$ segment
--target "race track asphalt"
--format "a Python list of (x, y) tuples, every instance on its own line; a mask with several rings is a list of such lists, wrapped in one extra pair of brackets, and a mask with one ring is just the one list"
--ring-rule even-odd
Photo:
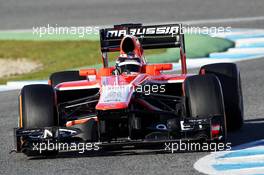
[[(217, 19), (220, 18), (235, 18), (248, 17), (263, 16), (264, 3), (263, 0), (161, 0), (93, 0), (26, 0), (0, 0), (0, 29), (31, 29), (32, 27), (47, 26), (46, 24), (62, 26), (75, 26), (106, 25), (111, 25), (116, 23), (139, 22), (147, 23), (166, 22), (170, 22), (192, 20)], [(251, 21), (243, 27), (253, 28), (252, 26), (260, 27), (260, 26), (264, 26), (263, 21)]]
[[(8, 153), (12, 150), (13, 136), (13, 128), (17, 126), (18, 112), (18, 95), (19, 91), (0, 92), (0, 143), (1, 147), (0, 152), (0, 174), (80, 174), (114, 174), (112, 175), (123, 174), (199, 174), (193, 167), (193, 165), (199, 158), (208, 154), (207, 152), (189, 153), (173, 153), (175, 154), (154, 151), (150, 150), (132, 150), (117, 152), (111, 152), (101, 153), (97, 156), (88, 154), (80, 154), (79, 156), (75, 154), (62, 154), (56, 159), (29, 159), (23, 154)], [(256, 140), (263, 138), (264, 118), (264, 68), (264, 62), (261, 58), (257, 60), (245, 61), (237, 63), (241, 71), (243, 94), (244, 94), (245, 116), (245, 126), (238, 132), (229, 134), (229, 142), (231, 142), (233, 146), (239, 144)]]

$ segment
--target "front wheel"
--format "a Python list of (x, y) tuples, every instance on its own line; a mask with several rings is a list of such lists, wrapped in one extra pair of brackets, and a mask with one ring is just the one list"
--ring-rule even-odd
[(52, 87), (48, 85), (27, 85), (22, 88), (20, 96), (20, 127), (26, 129), (30, 129), (44, 127), (48, 127), (55, 126), (57, 123), (57, 119), (55, 111), (55, 101), (54, 92)]
[[(226, 127), (224, 107), (223, 96), (222, 91), (219, 80), (216, 76), (212, 75), (196, 75), (187, 78), (184, 82), (184, 91), (186, 99), (186, 103), (187, 117), (191, 118), (208, 117), (213, 117), (211, 125), (212, 129), (215, 125), (219, 125), (220, 127), (218, 138), (211, 138), (212, 139), (218, 139), (225, 142), (227, 133), (226, 132)], [(213, 132), (211, 137), (213, 136)]]
[(236, 64), (232, 63), (217, 63), (215, 64), (211, 64), (203, 66), (200, 70), (200, 74), (212, 74), (218, 77), (222, 87), (224, 100), (225, 110), (226, 115), (227, 119), (227, 126), (228, 130), (233, 131), (237, 130), (241, 128), (244, 122), (244, 114), (243, 99), (241, 83), (240, 73), (238, 68)]
[[(55, 110), (55, 101), (54, 92), (52, 87), (48, 85), (27, 85), (22, 88), (19, 98), (19, 108), (20, 113), (19, 122), (19, 127), (25, 129), (31, 129), (47, 127), (57, 126), (57, 121), (58, 123), (57, 116)], [(57, 150), (51, 151), (46, 151), (41, 154), (41, 153), (35, 150), (34, 151), (30, 149), (25, 149), (24, 153), (30, 156), (31, 155), (43, 155), (48, 156), (57, 154)], [(28, 143), (26, 139), (23, 144), (29, 145), (29, 147), (31, 143)]]

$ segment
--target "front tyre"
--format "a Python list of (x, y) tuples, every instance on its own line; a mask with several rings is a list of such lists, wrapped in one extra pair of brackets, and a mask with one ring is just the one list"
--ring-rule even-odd
[(20, 127), (26, 129), (30, 129), (44, 127), (48, 127), (55, 126), (57, 123), (57, 119), (55, 115), (55, 101), (54, 92), (52, 87), (48, 85), (27, 85), (22, 88), (20, 96), (20, 104), (19, 106), (23, 109), (20, 109), (20, 117), (21, 124), (20, 122)]
[[(186, 99), (186, 103), (187, 117), (191, 118), (208, 117), (212, 117), (212, 123), (211, 128), (214, 124), (214, 119), (219, 118), (219, 122), (218, 120), (217, 123), (220, 127), (219, 138), (217, 138), (221, 141), (226, 141), (226, 127), (224, 107), (223, 96), (222, 91), (219, 80), (216, 76), (212, 75), (197, 75), (186, 78), (184, 82), (184, 91)], [(210, 139), (216, 139), (212, 138), (212, 134)]]
[[(55, 101), (54, 92), (52, 87), (48, 85), (27, 85), (22, 88), (19, 99), (20, 117), (19, 123), (19, 127), (25, 129), (31, 129), (47, 127), (57, 126), (57, 121), (58, 123), (57, 116), (55, 110)], [(37, 151), (34, 151), (30, 149), (25, 149), (23, 152), (29, 156), (34, 155), (46, 155), (44, 156), (56, 155), (58, 151), (55, 150), (46, 152), (46, 151), (41, 154)], [(31, 146), (31, 143), (27, 142), (25, 139), (24, 144)]]
[(233, 131), (240, 129), (242, 127), (244, 119), (243, 94), (242, 96), (242, 92), (241, 83), (240, 73), (238, 68), (236, 64), (232, 63), (218, 63), (214, 64), (211, 64), (203, 66), (200, 70), (200, 74), (212, 74), (218, 77), (222, 87), (224, 99), (226, 117), (227, 121), (227, 126), (228, 130)]

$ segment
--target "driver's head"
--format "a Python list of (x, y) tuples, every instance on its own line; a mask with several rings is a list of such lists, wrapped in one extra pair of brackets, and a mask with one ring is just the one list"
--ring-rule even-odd
[(134, 73), (139, 73), (141, 71), (142, 63), (140, 58), (133, 53), (130, 53), (126, 54), (121, 54), (118, 58), (116, 62), (116, 65), (119, 69), (121, 74), (122, 73), (129, 73), (127, 74)]

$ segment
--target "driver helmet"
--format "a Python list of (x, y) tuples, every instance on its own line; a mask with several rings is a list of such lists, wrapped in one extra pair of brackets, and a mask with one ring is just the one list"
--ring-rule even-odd
[(129, 74), (133, 73), (137, 73), (141, 72), (142, 64), (141, 60), (136, 54), (132, 53), (127, 53), (129, 54), (121, 54), (118, 58), (116, 62), (116, 67), (119, 69), (120, 73), (125, 73)]

